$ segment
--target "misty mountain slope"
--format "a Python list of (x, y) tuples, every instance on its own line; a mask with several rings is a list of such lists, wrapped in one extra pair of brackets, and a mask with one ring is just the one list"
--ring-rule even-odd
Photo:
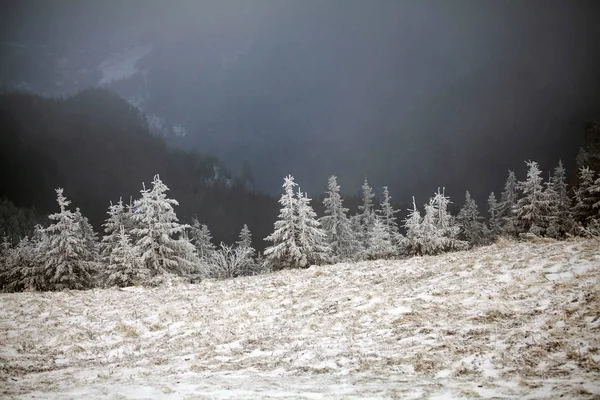
[(126, 203), (139, 197), (143, 182), (149, 183), (158, 173), (171, 190), (170, 195), (181, 203), (177, 211), (179, 219), (187, 223), (195, 215), (210, 227), (216, 241), (233, 242), (244, 224), (248, 224), (256, 238), (254, 245), (260, 249), (265, 244), (261, 239), (271, 231), (277, 212), (276, 199), (258, 194), (249, 188), (248, 177), (253, 177), (249, 166), (247, 177), (236, 176), (216, 157), (169, 148), (162, 139), (151, 135), (142, 114), (120, 97), (108, 91), (95, 89), (83, 91), (74, 96), (62, 99), (54, 99), (23, 93), (0, 94), (0, 198), (9, 198), (17, 207), (36, 208), (41, 215), (56, 212), (55, 189), (61, 187), (65, 189), (65, 193), (99, 231), (107, 216), (106, 211), (111, 201), (116, 203), (121, 196)]
[(419, 257), (398, 261), (378, 261), (317, 267), (225, 281), (206, 281), (196, 285), (172, 283), (168, 287), (34, 293), (0, 294), (0, 383), (2, 396), (25, 398), (237, 398), (289, 397), (294, 398), (512, 398), (516, 399), (587, 398), (600, 395), (600, 242), (596, 239), (579, 239), (565, 242), (507, 243), (434, 257)]

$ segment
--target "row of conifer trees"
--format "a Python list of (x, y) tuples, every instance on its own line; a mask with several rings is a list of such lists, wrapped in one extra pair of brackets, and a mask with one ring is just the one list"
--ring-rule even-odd
[(376, 209), (373, 191), (366, 179), (362, 187), (362, 202), (356, 215), (349, 216), (342, 199), (336, 176), (329, 177), (327, 194), (324, 200), (325, 215), (318, 219), (307, 195), (299, 189), (292, 176), (285, 177), (283, 186), (284, 192), (280, 199), (281, 209), (272, 234), (264, 239), (272, 243), (260, 256), (252, 247), (251, 231), (244, 225), (236, 244), (215, 246), (207, 226), (194, 219), (190, 225), (180, 223), (175, 212), (176, 200), (167, 197), (168, 188), (156, 175), (150, 189), (142, 188), (140, 198), (126, 205), (121, 201), (109, 207), (103, 235), (100, 240), (79, 209), (71, 211), (62, 189), (57, 189), (58, 212), (49, 216), (52, 223), (47, 227), (37, 226), (32, 237), (24, 237), (14, 247), (6, 238), (0, 250), (0, 284), (5, 291), (83, 289), (100, 286), (126, 286), (134, 284), (157, 284), (169, 276), (180, 276), (193, 281), (209, 278), (230, 278), (286, 268), (302, 268), (317, 264), (374, 259), (387, 259), (418, 255), (431, 255), (490, 243), (499, 236), (518, 238), (540, 236), (562, 239), (574, 236), (600, 235), (600, 179), (588, 167), (579, 169), (579, 186), (571, 193), (567, 185), (565, 170), (560, 162), (546, 182), (537, 163), (529, 160), (527, 178), (519, 183), (511, 171), (499, 199), (491, 192), (488, 201), (488, 221), (481, 217), (474, 200), (467, 191), (464, 204), (455, 217), (448, 211), (450, 200), (440, 188), (425, 205), (423, 216), (413, 199), (413, 206), (401, 225), (406, 233), (401, 233), (388, 188), (383, 187), (383, 202)]

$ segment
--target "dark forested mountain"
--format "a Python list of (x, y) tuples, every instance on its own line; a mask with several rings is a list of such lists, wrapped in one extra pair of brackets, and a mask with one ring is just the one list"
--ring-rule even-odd
[(209, 226), (216, 241), (232, 242), (245, 222), (254, 233), (255, 247), (263, 248), (262, 238), (271, 231), (278, 209), (275, 198), (255, 193), (252, 188), (252, 174), (249, 165), (236, 177), (216, 158), (169, 148), (162, 139), (151, 135), (148, 130), (146, 121), (138, 110), (116, 95), (102, 90), (85, 90), (70, 98), (52, 99), (24, 93), (13, 93), (0, 96), (0, 198), (9, 199), (16, 207), (35, 208), (37, 212), (45, 214), (56, 211), (55, 188), (63, 186), (66, 195), (90, 220), (96, 229), (100, 230), (110, 201), (118, 201), (120, 196), (128, 204), (130, 197), (137, 198), (143, 182), (148, 185), (155, 174), (160, 174), (161, 178), (171, 189), (170, 196), (181, 202), (177, 211), (181, 220), (188, 222), (194, 215)]

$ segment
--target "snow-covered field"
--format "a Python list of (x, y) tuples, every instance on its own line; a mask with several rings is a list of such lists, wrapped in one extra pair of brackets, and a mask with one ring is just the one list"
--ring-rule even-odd
[(0, 398), (166, 398), (426, 398), (437, 399), (464, 398), (598, 398), (600, 394), (600, 241), (580, 239), (566, 242), (504, 243), (471, 251), (397, 261), (380, 261), (317, 267), (225, 281), (206, 281), (196, 285), (180, 284), (158, 288), (135, 288), (51, 293), (0, 294)]

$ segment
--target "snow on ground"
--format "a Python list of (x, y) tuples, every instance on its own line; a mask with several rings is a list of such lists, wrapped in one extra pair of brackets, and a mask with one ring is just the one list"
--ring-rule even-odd
[(231, 398), (397, 398), (416, 399), (501, 398), (516, 399), (599, 398), (600, 388), (600, 240), (577, 240), (562, 242), (507, 243), (436, 257), (417, 257), (400, 261), (378, 261), (317, 267), (225, 281), (206, 281), (196, 285), (174, 284), (170, 287), (8, 294), (0, 294), (0, 398), (180, 399)]

